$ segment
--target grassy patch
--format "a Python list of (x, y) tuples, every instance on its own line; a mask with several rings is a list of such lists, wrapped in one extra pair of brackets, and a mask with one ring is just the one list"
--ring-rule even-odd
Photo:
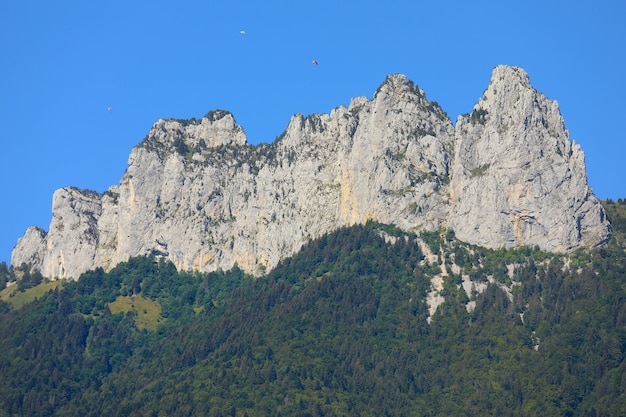
[(62, 284), (63, 280), (55, 280), (57, 281), (45, 282), (21, 292), (17, 290), (17, 285), (13, 285), (0, 291), (0, 298), (4, 301), (9, 303), (13, 308), (18, 309), (26, 304), (35, 300), (35, 298), (39, 298), (51, 290)]
[(480, 176), (484, 175), (488, 168), (489, 168), (490, 164), (486, 164), (475, 168), (470, 171), (473, 177)]
[(120, 296), (113, 302), (108, 304), (110, 311), (114, 314), (121, 312), (125, 313), (132, 312), (134, 313), (134, 319), (136, 324), (139, 329), (156, 330), (161, 321), (163, 320), (161, 316), (161, 307), (158, 302), (145, 298), (141, 294), (133, 296)]

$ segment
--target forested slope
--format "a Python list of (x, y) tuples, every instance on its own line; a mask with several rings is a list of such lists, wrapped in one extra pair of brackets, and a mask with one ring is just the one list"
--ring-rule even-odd
[[(86, 273), (76, 282), (67, 282), (19, 309), (11, 302), (19, 293), (0, 304), (0, 415), (118, 416), (145, 415), (228, 415), (245, 416), (278, 415), (447, 416), (451, 415), (556, 416), (620, 416), (626, 412), (626, 306), (625, 203), (604, 203), (615, 232), (609, 246), (594, 250), (580, 250), (568, 256), (550, 254), (531, 248), (492, 251), (458, 242), (452, 232), (430, 233), (418, 237), (402, 233), (392, 226), (373, 224), (345, 228), (316, 240), (263, 277), (254, 279), (238, 270), (207, 274), (180, 273), (169, 262), (137, 257), (107, 273), (97, 270)], [(427, 300), (435, 277), (443, 278), (443, 302), (431, 317)], [(473, 284), (468, 293), (464, 288), (470, 278)]]

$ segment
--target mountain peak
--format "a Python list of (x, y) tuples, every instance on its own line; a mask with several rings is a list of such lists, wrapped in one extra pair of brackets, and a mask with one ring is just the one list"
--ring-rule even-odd
[(213, 148), (224, 145), (244, 146), (247, 142), (243, 128), (236, 123), (232, 113), (224, 110), (213, 110), (200, 119), (160, 119), (155, 122), (147, 136), (139, 146), (158, 152), (163, 158), (165, 154), (176, 152), (184, 156), (191, 150)]
[(389, 74), (386, 78), (382, 85), (387, 86), (392, 89), (402, 88), (408, 85), (412, 85), (412, 83), (407, 79), (406, 75), (398, 73)]
[(388, 75), (385, 80), (374, 94), (374, 101), (381, 95), (386, 96), (404, 97), (407, 95), (413, 95), (418, 97), (421, 99), (425, 99), (425, 93), (403, 74), (396, 73)]
[(530, 80), (528, 75), (526, 71), (519, 67), (515, 66), (502, 65), (498, 65), (493, 69), (490, 84), (495, 84), (499, 83), (511, 85), (515, 84), (519, 84), (523, 86), (530, 87)]
[[(593, 246), (605, 242), (609, 235), (609, 228), (602, 209), (587, 184), (586, 170), (582, 150), (571, 142), (556, 101), (552, 101), (531, 86), (527, 73), (518, 67), (498, 66), (494, 70), (489, 86), (470, 114), (461, 116), (457, 120), (455, 153), (461, 157), (455, 159), (453, 180), (451, 184), (453, 212), (464, 213), (462, 218), (452, 218), (449, 225), (461, 236), (472, 234), (479, 245), (492, 246), (496, 244), (494, 237), (504, 238), (505, 246), (534, 243), (553, 251), (568, 251), (580, 246)], [(578, 219), (573, 223), (569, 219)]]

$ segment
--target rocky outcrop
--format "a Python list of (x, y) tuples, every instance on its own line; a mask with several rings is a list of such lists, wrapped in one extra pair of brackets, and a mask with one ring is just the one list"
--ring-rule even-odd
[(460, 239), (479, 245), (490, 247), (528, 245), (537, 245), (549, 251), (568, 251), (581, 246), (594, 246), (606, 240), (609, 230), (603, 210), (588, 186), (583, 152), (579, 146), (570, 140), (557, 104), (532, 88), (527, 75), (522, 69), (501, 66), (494, 69), (489, 86), (470, 114), (459, 117), (456, 127), (455, 154), (449, 191), (451, 203), (449, 225)]
[(444, 111), (403, 75), (390, 75), (371, 98), (354, 98), (348, 107), (338, 107), (329, 114), (294, 115), (283, 134), (272, 144), (248, 145), (243, 130), (228, 111), (212, 111), (200, 120), (158, 120), (143, 141), (130, 154), (128, 168), (120, 182), (102, 194), (70, 188), (58, 190), (53, 196), (53, 216), (49, 232), (30, 227), (13, 250), (13, 264), (30, 263), (48, 277), (77, 278), (82, 271), (99, 266), (108, 269), (132, 256), (152, 254), (170, 259), (181, 269), (209, 271), (237, 266), (259, 275), (299, 249), (304, 242), (340, 227), (373, 219), (414, 231), (452, 228), (461, 240), (489, 247), (537, 245), (552, 252), (602, 244), (609, 236), (610, 226), (587, 184), (583, 152), (570, 141), (557, 105), (532, 88), (525, 73), (517, 67), (495, 67), (489, 88), (469, 115), (459, 117), (456, 129)]

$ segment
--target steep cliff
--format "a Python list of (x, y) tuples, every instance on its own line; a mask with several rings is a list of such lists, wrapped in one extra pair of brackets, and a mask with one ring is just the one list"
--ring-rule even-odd
[(581, 147), (570, 140), (557, 104), (532, 88), (528, 76), (522, 69), (501, 66), (494, 69), (489, 86), (470, 114), (459, 117), (456, 126), (455, 154), (449, 191), (451, 202), (449, 225), (461, 240), (488, 247), (528, 245), (537, 245), (549, 251), (568, 251), (580, 246), (593, 246), (606, 240), (608, 232), (604, 211), (588, 187), (584, 157)]
[(144, 140), (130, 154), (128, 168), (120, 182), (102, 194), (70, 188), (59, 189), (53, 196), (53, 215), (48, 234), (39, 228), (29, 228), (12, 253), (12, 264), (31, 263), (47, 277), (76, 278), (83, 271), (100, 265), (106, 269), (133, 256), (148, 254), (167, 257), (180, 268), (207, 271), (232, 268), (233, 264), (258, 275), (299, 249), (304, 242), (342, 226), (373, 220), (394, 224), (406, 230), (435, 230), (441, 227), (453, 228), (461, 240), (489, 247), (537, 245), (547, 250), (562, 251), (604, 243), (610, 234), (610, 225), (587, 183), (583, 152), (569, 138), (557, 105), (532, 88), (526, 75), (520, 68), (501, 66), (495, 68), (489, 87), (469, 115), (459, 117), (456, 129), (444, 111), (403, 75), (389, 75), (371, 99), (355, 97), (348, 107), (338, 107), (329, 114), (294, 115), (283, 134), (272, 144), (248, 145), (243, 130), (228, 111), (212, 111), (200, 120), (157, 120)]

